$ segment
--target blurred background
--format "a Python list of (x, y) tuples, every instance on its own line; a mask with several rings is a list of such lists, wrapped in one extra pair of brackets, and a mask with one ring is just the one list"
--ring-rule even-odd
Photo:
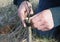
[[(1, 42), (26, 42), (26, 39), (25, 38), (27, 38), (25, 33), (26, 33), (26, 30), (25, 29), (20, 29), (24, 27), (22, 26), (21, 22), (18, 16), (17, 9), (19, 8), (17, 6), (13, 4), (13, 0), (0, 0), (0, 40)], [(58, 39), (52, 38), (51, 37), (48, 38), (48, 37), (45, 38), (45, 37), (42, 37), (36, 34), (36, 32), (32, 30), (33, 31), (33, 34), (32, 37), (33, 37), (33, 42), (58, 42)], [(53, 14), (60, 14), (60, 7), (54, 8), (53, 9), (51, 8), (52, 11), (53, 11)], [(56, 33), (56, 36), (58, 36), (59, 37), (58, 34), (60, 35), (60, 33)], [(17, 33), (17, 31), (18, 29), (20, 30), (18, 31), (19, 33)], [(16, 31), (15, 30), (17, 27), (18, 29)], [(60, 31), (60, 29), (57, 30), (57, 31), (59, 30)], [(15, 35), (16, 32), (17, 34)], [(12, 37), (14, 35), (14, 37)], [(59, 27), (56, 27), (59, 28)], [(13, 32), (13, 34), (12, 33)], [(9, 36), (11, 36), (9, 37)], [(16, 39), (18, 39), (16, 40)], [(10, 34), (11, 34), (11, 35)], [(9, 40), (8, 39), (9, 39)], [(11, 40), (10, 40), (11, 39)], [(12, 39), (13, 39), (13, 40)], [(23, 39), (23, 40), (22, 40)]]

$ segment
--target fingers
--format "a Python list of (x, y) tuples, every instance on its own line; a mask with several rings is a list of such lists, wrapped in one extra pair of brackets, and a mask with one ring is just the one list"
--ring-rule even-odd
[[(18, 9), (18, 15), (21, 20), (24, 27), (26, 27), (25, 21), (24, 21), (26, 18), (28, 14), (29, 13), (29, 14), (33, 14), (33, 12), (32, 5), (27, 1), (23, 1), (25, 2), (22, 2)], [(28, 4), (28, 5), (27, 6), (27, 4)], [(29, 7), (31, 8), (28, 8)], [(30, 11), (31, 12), (29, 12), (29, 11)]]
[(47, 22), (43, 21), (35, 21), (37, 22), (31, 21), (33, 22), (33, 26), (39, 30), (46, 31), (44, 30), (49, 30), (48, 27)]
[[(33, 22), (33, 27), (37, 28), (38, 30), (47, 31), (52, 29), (54, 25), (53, 20), (51, 14), (52, 13), (47, 14), (46, 11), (38, 14), (37, 14), (30, 18), (31, 22), (32, 24)], [(44, 15), (44, 13), (45, 13), (45, 14)]]
[(28, 13), (33, 14), (33, 11), (31, 3), (27, 2), (26, 5), (27, 3), (27, 9)]
[(25, 21), (22, 21), (23, 26), (26, 27)]
[(37, 22), (32, 21), (33, 25), (33, 27), (34, 27), (39, 30), (44, 31), (50, 30), (48, 27), (47, 22), (43, 21), (35, 21)]

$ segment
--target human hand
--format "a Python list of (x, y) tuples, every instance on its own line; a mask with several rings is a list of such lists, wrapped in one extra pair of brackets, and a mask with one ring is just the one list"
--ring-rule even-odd
[(48, 9), (46, 10), (45, 10), (37, 14), (30, 18), (31, 22), (33, 27), (38, 29), (39, 30), (46, 31), (51, 30), (54, 26), (54, 24), (52, 14), (50, 10)]
[[(28, 13), (31, 14), (33, 14), (32, 6), (31, 3), (27, 2), (29, 1), (26, 1), (22, 2), (18, 9), (18, 15), (20, 18), (22, 22), (24, 27), (26, 27), (25, 21), (24, 21), (27, 17)], [(29, 8), (30, 6), (30, 10)]]

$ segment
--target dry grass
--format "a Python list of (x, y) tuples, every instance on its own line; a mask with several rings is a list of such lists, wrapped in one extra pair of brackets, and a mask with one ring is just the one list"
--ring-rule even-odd
[[(0, 2), (1, 3), (0, 6), (2, 6), (2, 7), (0, 7), (0, 34), (6, 34), (9, 33), (9, 31), (11, 31), (12, 28), (15, 28), (18, 27), (19, 24), (19, 18), (17, 14), (17, 7), (13, 3), (12, 4), (9, 4), (7, 5), (7, 3), (4, 3), (4, 2), (7, 2), (8, 0), (4, 0), (4, 1), (3, 0), (0, 0)], [(57, 41), (55, 41), (56, 40), (51, 38), (51, 39), (48, 39), (48, 38), (40, 38), (40, 37), (37, 37), (37, 38), (33, 39), (33, 42), (57, 42)], [(8, 3), (12, 1), (9, 1)], [(5, 4), (3, 5), (3, 3)], [(1, 2), (2, 2), (2, 3)]]
[(12, 0), (0, 0), (0, 7), (4, 7), (12, 3), (14, 1)]

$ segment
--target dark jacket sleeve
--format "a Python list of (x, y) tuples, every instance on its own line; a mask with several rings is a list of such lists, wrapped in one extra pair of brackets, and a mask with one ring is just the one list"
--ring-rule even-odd
[(60, 7), (55, 7), (57, 8), (52, 8), (50, 9), (52, 13), (52, 15), (54, 22), (54, 27), (56, 27), (60, 25)]
[(17, 6), (18, 6), (25, 0), (14, 0), (13, 3)]
[(56, 7), (60, 6), (60, 0), (40, 0), (39, 5), (40, 10), (39, 8), (40, 12), (41, 11), (46, 9)]
[[(14, 0), (13, 3), (17, 6), (18, 6), (24, 1), (26, 1), (24, 0)], [(29, 0), (26, 0), (27, 1)]]
[(52, 8), (51, 10), (54, 22), (55, 27), (59, 25), (60, 25), (60, 21), (59, 23), (60, 17), (60, 9), (59, 11), (60, 8), (54, 8), (55, 7), (59, 7), (60, 5), (60, 0), (40, 0), (39, 4), (39, 8), (38, 12), (40, 12), (46, 9)]

